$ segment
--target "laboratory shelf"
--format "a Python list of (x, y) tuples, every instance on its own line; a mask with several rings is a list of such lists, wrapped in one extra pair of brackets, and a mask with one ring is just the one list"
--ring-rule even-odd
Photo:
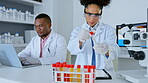
[(3, 19), (0, 18), (0, 22), (5, 22), (14, 23), (25, 24), (29, 24), (33, 25), (35, 23), (32, 21), (33, 22), (29, 21), (21, 21), (15, 20)]
[(35, 5), (39, 6), (44, 5), (40, 2), (39, 2), (31, 0), (8, 0), (11, 1), (16, 2), (28, 5), (34, 6)]

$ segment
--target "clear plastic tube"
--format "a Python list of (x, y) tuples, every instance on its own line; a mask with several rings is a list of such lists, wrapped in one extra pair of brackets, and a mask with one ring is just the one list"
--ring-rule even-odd
[[(81, 79), (81, 74), (77, 74), (77, 82), (82, 82)], [(77, 72), (82, 72), (81, 69), (81, 65), (77, 65)]]
[(56, 64), (52, 64), (52, 68), (53, 74), (52, 72), (53, 76), (52, 74), (53, 78), (53, 81), (55, 81), (55, 74), (56, 68)]
[[(65, 81), (70, 82), (70, 75), (71, 74), (67, 73), (67, 80)], [(67, 72), (71, 71), (70, 70), (70, 65), (67, 65)]]
[[(74, 65), (70, 65), (70, 72), (74, 72)], [(70, 74), (70, 82), (71, 82), (75, 81), (73, 79), (74, 75), (72, 74)]]

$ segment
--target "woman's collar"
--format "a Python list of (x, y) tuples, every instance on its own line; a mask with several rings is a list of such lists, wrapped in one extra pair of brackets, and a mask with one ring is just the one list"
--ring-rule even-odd
[(82, 26), (82, 28), (84, 28), (88, 30), (90, 30), (90, 28), (97, 29), (100, 24), (100, 22), (96, 22), (98, 23), (93, 27), (91, 27), (91, 26), (86, 23), (88, 22), (85, 22)]

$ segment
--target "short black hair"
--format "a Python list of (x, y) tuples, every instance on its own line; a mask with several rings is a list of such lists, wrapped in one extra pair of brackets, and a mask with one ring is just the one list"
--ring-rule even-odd
[(35, 19), (36, 20), (37, 19), (43, 18), (47, 19), (51, 24), (51, 18), (46, 14), (42, 13), (38, 15), (37, 15)]
[(86, 8), (89, 6), (87, 5), (94, 4), (95, 4), (99, 6), (102, 11), (103, 7), (109, 5), (111, 0), (80, 0), (81, 5), (82, 5)]

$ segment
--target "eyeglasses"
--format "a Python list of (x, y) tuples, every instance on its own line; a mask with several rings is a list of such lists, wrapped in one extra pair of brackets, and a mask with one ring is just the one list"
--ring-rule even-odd
[(88, 12), (84, 11), (85, 15), (85, 17), (90, 18), (91, 18), (91, 17), (95, 19), (100, 19), (98, 18), (102, 15), (100, 14), (86, 13)]

